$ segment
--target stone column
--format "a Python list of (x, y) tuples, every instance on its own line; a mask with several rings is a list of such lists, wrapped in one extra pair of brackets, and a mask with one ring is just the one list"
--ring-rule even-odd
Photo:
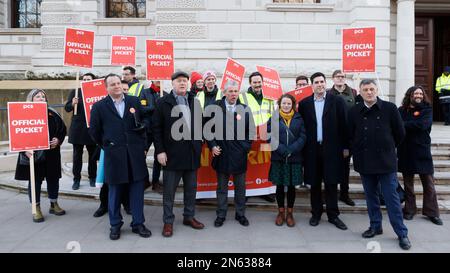
[(396, 59), (396, 78), (395, 101), (398, 106), (400, 105), (404, 94), (408, 88), (414, 85), (415, 81), (415, 0), (397, 0), (397, 36)]

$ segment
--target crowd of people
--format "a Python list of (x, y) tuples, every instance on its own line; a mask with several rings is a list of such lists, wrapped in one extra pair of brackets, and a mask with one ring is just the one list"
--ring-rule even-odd
[[(349, 195), (350, 160), (353, 156), (354, 169), (360, 174), (364, 189), (370, 225), (361, 235), (366, 239), (382, 234), (381, 195), (385, 202), (390, 222), (399, 240), (400, 248), (407, 250), (412, 246), (403, 219), (412, 220), (417, 211), (414, 189), (414, 175), (418, 174), (422, 182), (424, 194), (422, 214), (435, 224), (442, 226), (434, 183), (430, 133), (432, 125), (432, 112), (430, 102), (422, 86), (414, 86), (408, 89), (400, 107), (379, 98), (377, 81), (364, 78), (360, 83), (358, 92), (346, 84), (346, 75), (338, 69), (332, 75), (333, 86), (327, 90), (327, 77), (319, 71), (308, 77), (302, 75), (296, 78), (297, 89), (311, 84), (314, 94), (298, 102), (292, 95), (284, 94), (275, 102), (263, 96), (263, 76), (258, 71), (249, 75), (250, 86), (246, 92), (239, 91), (239, 83), (228, 79), (223, 90), (217, 88), (215, 71), (185, 73), (179, 70), (172, 75), (172, 89), (170, 93), (162, 92), (159, 81), (153, 81), (148, 89), (137, 79), (134, 67), (125, 67), (121, 76), (114, 74), (105, 75), (104, 80), (108, 95), (92, 106), (90, 128), (86, 126), (81, 92), (71, 91), (64, 109), (68, 112), (77, 111), (77, 115), (73, 115), (68, 140), (73, 146), (73, 190), (80, 189), (83, 148), (87, 149), (89, 155), (88, 170), (90, 187), (101, 183), (100, 206), (93, 216), (100, 217), (108, 212), (111, 227), (109, 236), (111, 240), (119, 239), (123, 222), (120, 208), (122, 204), (126, 213), (132, 215), (132, 231), (143, 237), (151, 237), (151, 232), (144, 224), (144, 191), (151, 186), (153, 191), (162, 192), (163, 206), (163, 220), (162, 235), (167, 238), (173, 236), (175, 216), (173, 210), (176, 189), (183, 178), (184, 200), (183, 225), (202, 230), (205, 225), (195, 218), (197, 176), (203, 142), (207, 144), (213, 156), (212, 167), (217, 173), (217, 208), (214, 226), (221, 227), (227, 218), (228, 204), (228, 183), (232, 177), (234, 188), (235, 219), (240, 225), (247, 226), (251, 223), (246, 216), (246, 187), (247, 157), (253, 142), (259, 135), (257, 128), (266, 123), (271, 147), (271, 166), (267, 171), (269, 179), (277, 189), (275, 195), (260, 196), (270, 202), (277, 201), (278, 211), (274, 221), (277, 226), (295, 226), (294, 211), (297, 187), (309, 187), (311, 210), (310, 226), (319, 226), (325, 205), (328, 221), (342, 231), (348, 228), (339, 217), (338, 199), (350, 206), (356, 205)], [(61, 165), (60, 147), (66, 136), (66, 127), (58, 112), (48, 107), (50, 142), (50, 150), (35, 151), (36, 194), (37, 208), (32, 221), (41, 222), (45, 220), (40, 205), (40, 192), (42, 181), (46, 179), (51, 213), (59, 216), (66, 213), (57, 203)], [(15, 178), (19, 180), (30, 180), (29, 152), (19, 154)], [(27, 101), (48, 101), (44, 90), (34, 89), (28, 94)], [(397, 189), (399, 184), (397, 171), (402, 173), (405, 191), (405, 204), (403, 210)], [(151, 179), (147, 168), (146, 156), (152, 144), (154, 147), (154, 165)], [(215, 126), (210, 135), (198, 134), (197, 127), (214, 121)], [(83, 82), (97, 79), (91, 72), (82, 76)], [(324, 183), (325, 201), (321, 196)], [(163, 174), (162, 185), (160, 181), (161, 170)]]

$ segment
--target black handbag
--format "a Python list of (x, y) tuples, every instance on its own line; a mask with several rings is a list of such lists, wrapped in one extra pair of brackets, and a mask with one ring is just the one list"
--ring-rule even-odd
[[(43, 150), (39, 150), (34, 152), (34, 163), (40, 163), (45, 161), (45, 151)], [(30, 165), (30, 161), (28, 157), (25, 153), (26, 152), (20, 152), (19, 155), (19, 164), (28, 166)]]

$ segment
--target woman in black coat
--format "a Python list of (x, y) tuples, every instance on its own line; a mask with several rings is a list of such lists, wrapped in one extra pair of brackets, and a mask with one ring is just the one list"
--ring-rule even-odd
[[(274, 141), (276, 136), (278, 139), (278, 146), (271, 152), (271, 165), (269, 173), (269, 179), (273, 184), (277, 186), (276, 192), (276, 196), (279, 212), (276, 218), (275, 224), (280, 227), (285, 221), (290, 228), (296, 225), (293, 216), (293, 208), (296, 195), (295, 186), (301, 184), (303, 179), (302, 166), (302, 150), (306, 141), (306, 137), (305, 126), (301, 115), (294, 110), (293, 106), (296, 105), (294, 97), (288, 94), (284, 94), (278, 101), (279, 111), (279, 116), (277, 120), (277, 115), (272, 118), (268, 123), (268, 132), (272, 132), (275, 128), (272, 124), (271, 120), (278, 121), (278, 135), (272, 135), (270, 141), (272, 145), (277, 145)], [(288, 189), (287, 194), (287, 216), (285, 213), (285, 185)]]
[(398, 160), (398, 170), (402, 173), (405, 187), (405, 197), (404, 218), (408, 220), (412, 220), (416, 213), (417, 209), (414, 191), (414, 175), (419, 174), (423, 187), (423, 195), (424, 193), (422, 214), (428, 217), (434, 223), (438, 225), (442, 225), (442, 221), (439, 217), (439, 212), (433, 174), (434, 170), (431, 152), (431, 140), (430, 135), (432, 123), (432, 109), (426, 94), (421, 86), (413, 86), (407, 90), (399, 111), (404, 122), (406, 133), (406, 137), (397, 150)]
[[(61, 158), (60, 147), (66, 135), (66, 127), (61, 117), (55, 110), (48, 108), (48, 122), (50, 142), (50, 150), (35, 151), (35, 182), (37, 210), (33, 217), (33, 222), (43, 222), (44, 220), (40, 207), (40, 200), (41, 186), (44, 179), (46, 179), (48, 195), (51, 205), (49, 213), (57, 215), (64, 215), (65, 211), (59, 207), (57, 202), (59, 187), (59, 180), (61, 177)], [(15, 176), (15, 180), (28, 180), (28, 194), (31, 203), (31, 189), (30, 174), (29, 157), (32, 155), (28, 152), (21, 152), (18, 159)], [(34, 89), (27, 95), (27, 101), (34, 102), (47, 102), (47, 94), (42, 90), (38, 89)]]

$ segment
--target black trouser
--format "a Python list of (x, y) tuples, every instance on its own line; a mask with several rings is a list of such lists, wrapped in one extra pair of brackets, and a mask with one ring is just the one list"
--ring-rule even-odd
[[(323, 212), (322, 189), (322, 182), (324, 175), (324, 166), (323, 145), (319, 144), (316, 144), (316, 151), (317, 155), (316, 162), (316, 180), (311, 186), (310, 194), (311, 198), (312, 216), (315, 218), (320, 219)], [(330, 180), (328, 183), (325, 183), (325, 195), (326, 209), (327, 215), (329, 220), (337, 218), (339, 214), (337, 192), (337, 184), (330, 184)]]
[(73, 172), (74, 180), (81, 180), (82, 160), (83, 152), (83, 148), (85, 145), (88, 152), (89, 157), (88, 166), (88, 173), (89, 179), (94, 179), (96, 178), (97, 166), (97, 155), (97, 146), (95, 145), (87, 145), (73, 144)]
[(287, 207), (289, 208), (293, 208), (295, 202), (296, 194), (295, 190), (295, 186), (287, 186), (288, 188), (287, 194), (286, 195), (284, 190), (285, 186), (283, 185), (277, 185), (276, 192), (276, 197), (279, 209), (280, 208), (284, 208), (285, 206), (285, 196), (287, 195)]
[(343, 198), (348, 198), (349, 196), (349, 183), (350, 165), (350, 160), (351, 156), (349, 156), (343, 160), (344, 175), (343, 179), (340, 184), (340, 197)]
[[(159, 179), (161, 171), (161, 163), (160, 165), (157, 159), (157, 155), (155, 153), (154, 155), (154, 160), (152, 170), (152, 179), (151, 183), (154, 185), (158, 183), (159, 183)], [(147, 137), (147, 151), (149, 150), (153, 142), (153, 136), (148, 134)]]
[(450, 124), (450, 103), (446, 103), (442, 104), (443, 113), (444, 117), (444, 120), (446, 124)]
[[(433, 217), (439, 217), (439, 210), (437, 201), (437, 197), (434, 184), (434, 180), (433, 175), (429, 174), (420, 174), (419, 176), (422, 183), (423, 189), (423, 203), (422, 214), (426, 216)], [(405, 205), (403, 211), (406, 214), (411, 214), (413, 215), (417, 213), (416, 199), (414, 191), (414, 174), (410, 174), (402, 173), (403, 177), (405, 189)]]
[[(103, 183), (103, 184), (100, 191), (100, 207), (106, 210), (108, 210), (108, 201), (109, 191), (109, 187), (107, 183)], [(124, 185), (124, 190), (122, 191), (121, 202), (123, 206), (126, 210), (129, 210), (130, 208), (129, 194), (127, 193), (129, 192), (128, 188), (128, 184)]]
[[(48, 196), (49, 199), (52, 200), (56, 201), (58, 197), (59, 189), (59, 179), (46, 179)], [(44, 181), (36, 179), (35, 181), (36, 203), (39, 204), (40, 202), (41, 189), (42, 183)], [(32, 202), (31, 191), (31, 181), (29, 181), (28, 186), (28, 194), (30, 202), (31, 203)]]

